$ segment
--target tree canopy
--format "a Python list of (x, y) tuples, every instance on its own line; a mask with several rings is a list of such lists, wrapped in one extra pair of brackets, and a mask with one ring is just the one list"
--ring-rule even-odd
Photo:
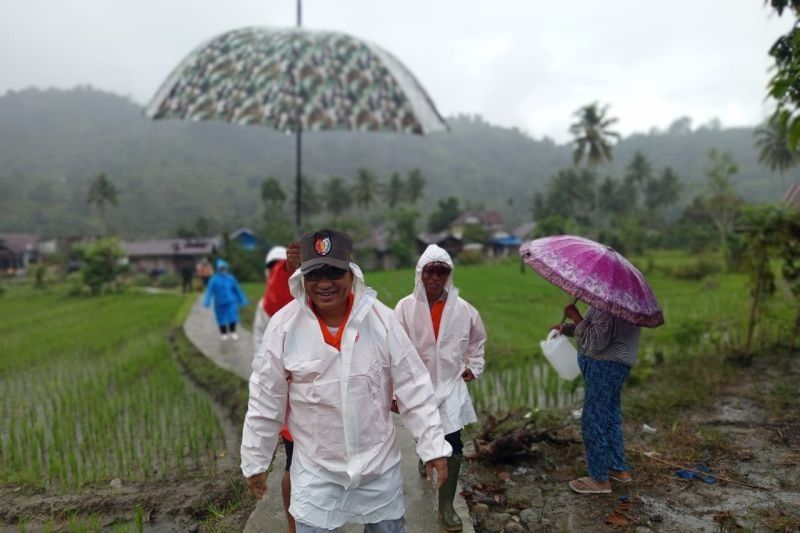
[(612, 148), (614, 143), (621, 138), (620, 134), (609, 129), (618, 119), (607, 116), (609, 105), (600, 108), (598, 102), (593, 103), (582, 107), (574, 113), (578, 120), (570, 126), (569, 131), (574, 137), (573, 142), (573, 162), (577, 167), (584, 159), (589, 167), (612, 161)]

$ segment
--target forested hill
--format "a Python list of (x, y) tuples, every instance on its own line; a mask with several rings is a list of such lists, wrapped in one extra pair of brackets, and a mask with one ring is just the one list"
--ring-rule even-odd
[[(290, 193), (294, 174), (295, 138), (263, 128), (206, 123), (152, 122), (143, 116), (142, 108), (123, 97), (83, 87), (72, 90), (25, 90), (0, 96), (0, 231), (17, 231), (51, 235), (97, 233), (102, 226), (96, 212), (85, 203), (89, 180), (103, 171), (121, 191), (119, 207), (110, 210), (111, 225), (125, 236), (166, 236), (203, 215), (229, 226), (258, 225), (261, 210), (260, 185), (266, 176), (276, 176)], [(333, 174), (350, 180), (359, 166), (370, 169), (385, 183), (392, 173), (420, 168), (427, 184), (421, 210), (427, 211), (439, 198), (454, 195), (467, 202), (502, 211), (511, 224), (529, 218), (532, 193), (545, 186), (550, 175), (572, 163), (570, 147), (531, 138), (517, 130), (493, 126), (476, 117), (450, 117), (451, 131), (424, 136), (357, 133), (312, 133), (303, 137), (304, 171), (319, 184)], [(636, 150), (641, 150), (658, 170), (669, 164), (688, 185), (685, 194), (692, 196), (704, 179), (707, 152), (711, 147), (732, 152), (741, 169), (735, 178), (737, 190), (751, 201), (778, 199), (785, 188), (780, 176), (759, 167), (751, 129), (673, 128), (667, 133), (628, 136), (615, 149), (615, 163), (602, 171), (618, 176)], [(565, 130), (573, 117), (564, 117)]]

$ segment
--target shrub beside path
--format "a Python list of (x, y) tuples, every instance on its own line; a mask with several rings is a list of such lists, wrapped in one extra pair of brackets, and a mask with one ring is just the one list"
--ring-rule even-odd
[[(249, 380), (253, 353), (252, 336), (250, 332), (240, 327), (238, 341), (221, 341), (211, 310), (202, 307), (202, 297), (198, 297), (184, 325), (184, 330), (187, 337), (200, 351), (219, 366), (230, 371), (245, 380)], [(417, 472), (417, 457), (415, 451), (415, 442), (410, 434), (396, 415), (397, 435), (402, 457), (407, 528), (408, 533), (436, 533), (444, 531), (436, 513), (438, 499), (434, 490)], [(245, 533), (275, 532), (275, 525), (285, 524), (281, 498), (280, 485), (285, 459), (283, 447), (279, 446), (273, 466), (268, 478), (268, 492), (266, 497), (258, 502), (244, 529)], [(459, 495), (455, 502), (455, 507), (464, 524), (464, 532), (474, 532), (465, 501)], [(348, 525), (341, 530), (348, 533), (362, 531), (363, 527)]]

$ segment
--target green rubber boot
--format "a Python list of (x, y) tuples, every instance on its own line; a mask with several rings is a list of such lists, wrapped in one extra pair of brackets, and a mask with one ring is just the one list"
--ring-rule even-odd
[(419, 474), (423, 477), (427, 477), (426, 465), (423, 463), (422, 459), (419, 459), (418, 466), (418, 470)]
[(453, 455), (447, 459), (448, 467), (448, 474), (446, 482), (439, 490), (439, 511), (446, 530), (449, 531), (462, 531), (463, 527), (462, 522), (453, 508), (453, 501), (456, 493), (460, 469), (462, 463), (463, 455)]

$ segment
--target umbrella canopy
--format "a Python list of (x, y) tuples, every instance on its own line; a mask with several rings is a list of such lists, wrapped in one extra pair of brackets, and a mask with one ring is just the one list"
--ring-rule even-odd
[(540, 238), (524, 244), (520, 249), (520, 254), (525, 263), (547, 280), (579, 299), (602, 311), (638, 326), (657, 327), (664, 323), (663, 315), (654, 294), (639, 270), (612, 248), (581, 237), (565, 235)]
[(448, 128), (429, 96), (411, 73), (390, 53), (375, 45), (342, 33), (293, 29), (275, 29), (254, 27), (234, 30), (216, 37), (200, 46), (182, 61), (162, 85), (146, 109), (146, 115), (155, 119), (210, 120), (246, 125), (260, 125), (287, 132), (330, 130), (384, 131), (420, 134)]
[(410, 71), (391, 54), (379, 47), (342, 33), (288, 29), (252, 28), (231, 31), (212, 39), (199, 47), (183, 60), (162, 85), (144, 111), (151, 119), (212, 120), (244, 125), (259, 125), (297, 134), (296, 177), (296, 223), (299, 230), (301, 220), (302, 132), (326, 130), (381, 131), (423, 134), (448, 128), (431, 99)]

